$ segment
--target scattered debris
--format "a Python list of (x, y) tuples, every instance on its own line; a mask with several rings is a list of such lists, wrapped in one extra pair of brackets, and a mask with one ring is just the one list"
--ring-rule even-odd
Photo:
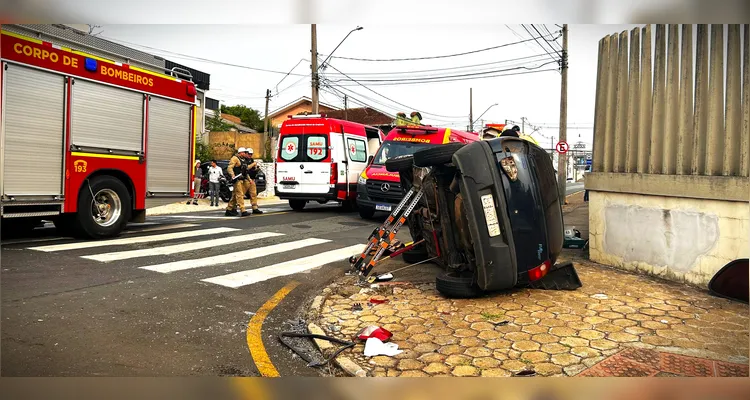
[(362, 311), (363, 309), (361, 303), (354, 303), (352, 306), (352, 311)]
[[(305, 323), (302, 319), (295, 322), (288, 322), (291, 326), (291, 330), (286, 332), (281, 332), (278, 337), (279, 341), (308, 363), (307, 367), (321, 367), (328, 364), (342, 352), (347, 349), (355, 346), (354, 342), (344, 340), (333, 337), (322, 335), (309, 333)], [(320, 360), (320, 357), (314, 357), (304, 351), (315, 348), (310, 341), (304, 341), (300, 342), (298, 338), (317, 339), (324, 340), (342, 345), (342, 347), (338, 348), (328, 359)], [(317, 356), (317, 352), (313, 350), (312, 352)]]
[(503, 326), (508, 324), (510, 322), (507, 320), (489, 320), (491, 321), (487, 321), (495, 326)]
[(516, 377), (531, 377), (536, 376), (536, 371), (535, 371), (532, 369), (525, 369), (527, 370), (520, 371), (512, 376)]
[(254, 312), (244, 311), (245, 314), (249, 316), (253, 316), (257, 313)]
[(664, 324), (668, 324), (668, 321), (663, 319), (659, 321)]
[(403, 350), (399, 350), (397, 344), (393, 343), (384, 343), (379, 339), (375, 337), (371, 337), (366, 340), (364, 351), (364, 355), (367, 357), (371, 357), (381, 355), (391, 356), (395, 356), (403, 352)]
[(383, 304), (388, 302), (390, 300), (386, 299), (371, 298), (369, 301), (370, 303), (375, 304)]
[(329, 325), (329, 331), (336, 333), (340, 331), (342, 327), (334, 325)]
[(381, 327), (372, 325), (364, 328), (356, 335), (361, 340), (367, 340), (371, 338), (376, 338), (382, 341), (386, 341), (390, 339), (393, 335), (392, 333), (385, 329)]
[(608, 299), (608, 296), (604, 294), (595, 294), (590, 297), (597, 299), (602, 300)]

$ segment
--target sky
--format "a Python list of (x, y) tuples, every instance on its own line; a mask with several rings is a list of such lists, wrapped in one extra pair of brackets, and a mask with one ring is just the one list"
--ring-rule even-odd
[[(322, 75), (333, 82), (338, 93), (329, 88), (321, 92), (321, 102), (343, 107), (342, 93), (348, 93), (350, 107), (360, 106), (360, 102), (389, 113), (419, 111), (423, 116), (423, 123), (466, 130), (469, 121), (469, 90), (473, 90), (473, 114), (476, 121), (487, 110), (481, 118), (486, 122), (520, 121), (524, 116), (531, 125), (544, 127), (533, 135), (546, 147), (558, 137), (561, 74), (556, 70), (557, 65), (538, 43), (531, 41), (461, 56), (425, 60), (384, 62), (348, 60), (334, 57), (378, 59), (430, 57), (460, 53), (532, 39), (522, 26), (499, 24), (463, 25), (384, 25), (362, 24), (363, 29), (352, 33), (336, 51)], [(211, 88), (206, 96), (222, 100), (226, 105), (243, 104), (264, 113), (266, 89), (272, 89), (270, 112), (303, 96), (311, 96), (311, 85), (309, 76), (310, 61), (311, 25), (130, 25), (103, 25), (98, 30), (101, 37), (128, 45), (211, 74)], [(593, 129), (598, 43), (605, 35), (631, 29), (637, 25), (574, 25), (569, 25), (568, 113), (568, 143), (583, 142), (590, 148)], [(455, 75), (490, 69), (503, 70), (523, 65), (551, 71), (448, 82), (390, 86), (375, 86), (387, 82), (367, 82), (363, 80), (392, 79), (384, 76), (385, 72), (406, 72), (402, 77), (413, 78), (416, 71), (451, 68), (506, 61), (505, 63), (455, 70), (419, 73), (423, 75)], [(317, 24), (318, 51), (324, 59), (356, 25)], [(557, 38), (560, 28), (552, 23), (545, 27)], [(334, 68), (359, 81), (369, 89), (348, 80)], [(250, 67), (284, 72), (279, 74), (238, 67)], [(502, 74), (522, 72), (527, 70), (513, 70)], [(214, 62), (201, 61), (191, 57), (203, 58)], [(283, 76), (294, 67), (293, 75)]]

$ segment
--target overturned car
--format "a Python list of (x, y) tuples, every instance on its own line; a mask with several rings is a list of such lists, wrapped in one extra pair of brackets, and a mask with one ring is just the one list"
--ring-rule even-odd
[[(556, 176), (549, 156), (543, 149), (528, 141), (511, 136), (467, 144), (453, 143), (418, 151), (414, 155), (393, 158), (386, 162), (386, 168), (393, 172), (399, 172), (404, 190), (408, 191), (402, 207), (406, 215), (403, 219), (393, 215), (388, 220), (397, 220), (407, 225), (416, 246), (402, 254), (406, 262), (413, 263), (431, 259), (446, 269), (437, 278), (437, 290), (449, 297), (476, 297), (484, 292), (520, 287), (551, 289), (576, 289), (582, 285), (571, 262), (556, 264), (564, 240), (562, 211), (558, 196)], [(396, 236), (382, 227), (380, 237)]]

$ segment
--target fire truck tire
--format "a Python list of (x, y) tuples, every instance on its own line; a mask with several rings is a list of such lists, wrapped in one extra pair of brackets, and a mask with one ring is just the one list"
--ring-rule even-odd
[(289, 204), (292, 209), (296, 211), (301, 211), (304, 209), (307, 202), (306, 200), (289, 199)]
[[(113, 237), (119, 235), (126, 225), (130, 217), (131, 211), (131, 199), (127, 189), (121, 181), (111, 176), (100, 176), (89, 180), (89, 185), (84, 183), (79, 200), (76, 224), (80, 233), (88, 237), (96, 239)], [(95, 206), (94, 195), (99, 203)], [(100, 212), (95, 211), (96, 206)]]
[(450, 272), (443, 272), (436, 277), (436, 287), (437, 291), (449, 298), (472, 298), (482, 296), (483, 292), (476, 284), (472, 273), (466, 272), (463, 273), (452, 271)]
[(419, 167), (427, 167), (446, 164), (451, 162), (453, 154), (465, 145), (462, 143), (449, 143), (447, 144), (433, 147), (415, 152), (414, 157), (414, 164)]
[(414, 159), (412, 155), (403, 155), (395, 157), (386, 160), (385, 165), (387, 171), (392, 172), (399, 172), (410, 169), (412, 168)]

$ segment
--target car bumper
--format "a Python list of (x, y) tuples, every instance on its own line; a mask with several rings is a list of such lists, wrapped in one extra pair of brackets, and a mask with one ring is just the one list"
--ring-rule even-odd
[[(324, 202), (329, 201), (343, 201), (347, 199), (347, 188), (346, 184), (337, 184), (336, 186), (329, 188), (328, 192), (322, 193), (311, 193), (279, 192), (278, 187), (274, 187), (274, 191), (276, 196), (283, 200), (303, 200)], [(356, 186), (350, 183), (349, 192), (349, 198), (354, 198), (355, 194)]]
[[(374, 198), (368, 194), (367, 185), (358, 183), (357, 186), (357, 206), (359, 207), (370, 208), (379, 211), (389, 212), (399, 204), (403, 196), (396, 200), (392, 198), (387, 198), (383, 197), (379, 198)], [(390, 206), (390, 210), (386, 208)]]

